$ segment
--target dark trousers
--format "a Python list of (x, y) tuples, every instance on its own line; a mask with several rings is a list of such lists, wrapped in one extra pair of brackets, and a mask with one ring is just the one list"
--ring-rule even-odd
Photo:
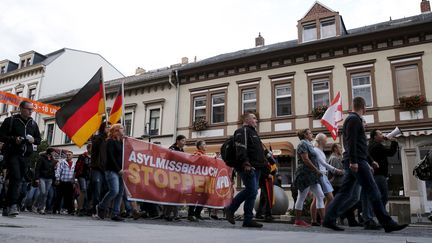
[(381, 196), (381, 200), (384, 206), (385, 207), (388, 201), (388, 186), (387, 177), (382, 175), (376, 175), (374, 178), (380, 192)]
[(94, 169), (91, 172), (91, 180), (90, 178), (91, 183), (92, 201), (92, 209), (95, 214), (95, 209), (96, 205), (98, 205), (104, 195), (102, 192), (103, 185), (106, 184), (104, 172)]
[(63, 208), (67, 209), (68, 213), (71, 214), (74, 212), (73, 195), (74, 192), (73, 187), (73, 183), (71, 182), (60, 182), (60, 183), (57, 188), (57, 196), (53, 211), (54, 210), (60, 212), (62, 199), (63, 199)]
[(27, 164), (28, 158), (18, 155), (10, 155), (6, 160), (8, 173), (9, 183), (8, 190), (6, 196), (6, 206), (10, 206), (18, 204), (18, 199), (20, 194), (20, 190), (22, 183), (24, 177), (27, 170)]
[(200, 216), (201, 214), (201, 210), (202, 212), (203, 208), (202, 206), (189, 206), (188, 211), (188, 216)]
[(389, 225), (395, 223), (386, 211), (381, 201), (381, 196), (367, 161), (359, 161), (358, 166), (358, 172), (354, 174), (350, 169), (346, 169), (344, 174), (343, 183), (339, 192), (329, 206), (326, 213), (324, 221), (329, 224), (336, 224), (336, 218), (344, 213), (358, 201), (361, 189), (367, 194), (375, 214), (377, 217), (381, 225)]
[(268, 196), (268, 191), (264, 181), (263, 183), (265, 185), (261, 185), (261, 190), (259, 203), (258, 208), (256, 214), (258, 216), (262, 216), (264, 212), (265, 217), (266, 216), (271, 216), (271, 213), (270, 200)]

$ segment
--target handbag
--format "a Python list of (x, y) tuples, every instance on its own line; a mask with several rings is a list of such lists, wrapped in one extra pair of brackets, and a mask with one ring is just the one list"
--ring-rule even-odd
[(432, 180), (432, 150), (429, 150), (428, 152), (420, 162), (414, 167), (413, 171), (413, 175), (419, 179), (425, 181)]

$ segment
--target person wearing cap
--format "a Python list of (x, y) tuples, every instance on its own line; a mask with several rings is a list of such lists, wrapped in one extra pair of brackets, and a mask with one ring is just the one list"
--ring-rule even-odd
[[(3, 142), (2, 153), (6, 162), (7, 171), (9, 178), (9, 184), (6, 196), (6, 204), (3, 210), (2, 216), (15, 216), (19, 214), (17, 206), (19, 194), (23, 179), (26, 177), (30, 157), (34, 152), (34, 145), (40, 145), (41, 139), (39, 128), (36, 122), (31, 117), (34, 108), (32, 103), (28, 101), (22, 101), (19, 106), (19, 114), (14, 115), (5, 119), (0, 128), (0, 142)], [(28, 181), (30, 178), (26, 178)]]

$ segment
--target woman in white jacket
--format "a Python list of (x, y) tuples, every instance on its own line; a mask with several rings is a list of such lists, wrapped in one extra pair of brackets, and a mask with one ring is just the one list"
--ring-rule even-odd
[[(326, 156), (323, 151), (325, 146), (327, 142), (327, 137), (324, 133), (320, 133), (315, 136), (316, 145), (314, 149), (317, 155), (317, 159), (320, 170), (323, 176), (320, 177), (320, 183), (323, 192), (325, 196), (325, 211), (329, 204), (333, 199), (333, 188), (327, 176), (328, 170), (332, 173), (342, 175), (343, 171), (334, 167), (326, 162)], [(316, 208), (315, 197), (314, 198), (310, 208), (312, 220), (312, 226), (317, 226), (321, 225), (317, 222), (317, 212)]]

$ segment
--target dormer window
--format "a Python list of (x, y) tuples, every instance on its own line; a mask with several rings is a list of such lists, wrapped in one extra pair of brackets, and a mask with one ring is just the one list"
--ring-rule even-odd
[(333, 18), (329, 19), (322, 20), (320, 21), (321, 29), (321, 39), (332, 37), (336, 36), (336, 30), (335, 19)]
[(31, 64), (31, 58), (27, 58), (26, 61), (26, 66), (30, 66)]
[(317, 35), (316, 24), (314, 23), (309, 23), (311, 24), (307, 24), (303, 25), (303, 42), (305, 42), (312, 41), (317, 39)]
[(20, 68), (24, 68), (25, 66), (25, 60), (21, 60), (20, 67)]
[(1, 74), (5, 73), (6, 71), (6, 66), (1, 66), (0, 73)]

